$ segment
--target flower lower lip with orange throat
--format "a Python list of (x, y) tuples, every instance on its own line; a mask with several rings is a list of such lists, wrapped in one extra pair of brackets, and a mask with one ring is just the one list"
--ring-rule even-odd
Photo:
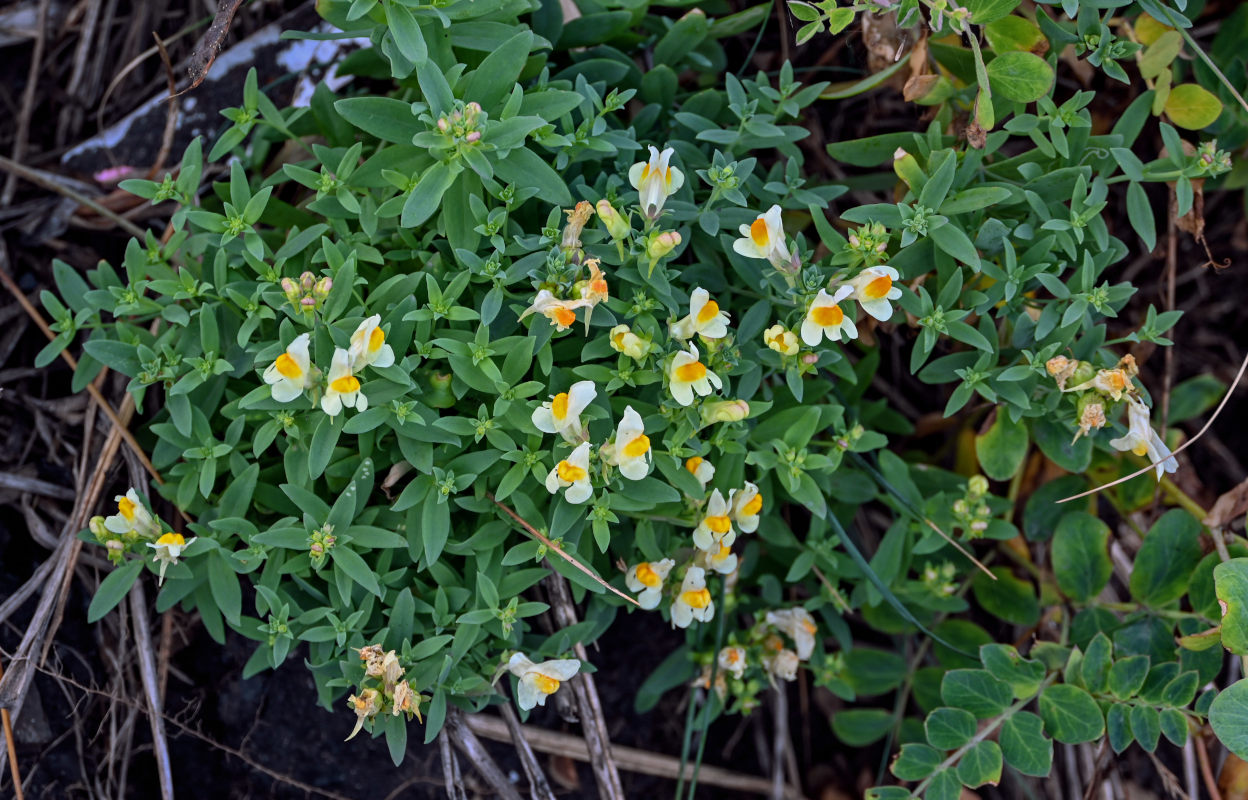
[(309, 349), (309, 333), (303, 333), (296, 337), (285, 350), (265, 371), (263, 375), (264, 382), (271, 386), (271, 395), (276, 402), (287, 403), (297, 398), (316, 380), (310, 360)]
[(360, 382), (351, 369), (349, 351), (338, 347), (334, 353), (328, 376), (328, 385), (321, 401), (322, 410), (332, 418), (342, 412), (344, 406), (353, 408), (361, 412), (368, 408), (367, 398), (361, 390)]
[(734, 241), (733, 250), (743, 256), (768, 260), (774, 266), (778, 267), (792, 261), (792, 257), (786, 245), (786, 239), (781, 216), (782, 212), (779, 205), (773, 205), (768, 211), (760, 215), (750, 225), (741, 225), (739, 229), (742, 237)]
[(844, 313), (839, 303), (852, 294), (854, 290), (851, 286), (840, 286), (834, 295), (829, 295), (825, 289), (821, 289), (811, 304), (801, 326), (802, 340), (809, 346), (817, 346), (825, 337), (834, 342), (856, 339), (858, 335), (856, 326), (852, 318)]

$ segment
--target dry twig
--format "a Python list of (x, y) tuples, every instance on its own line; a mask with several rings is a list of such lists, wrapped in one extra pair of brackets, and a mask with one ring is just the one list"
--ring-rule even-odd
[(505, 704), (500, 707), (504, 721), (507, 725), (511, 739), (516, 748), (530, 785), (530, 794), (531, 800), (556, 800), (543, 771), (532, 748), (526, 739), (518, 718), (510, 705)]
[[(24, 800), (21, 774), (17, 758), (15, 738), (8, 709), (0, 708), (0, 724), (2, 724), (8, 757), (15, 793), (16, 800)], [(0, 663), (0, 680), (4, 677), (3, 667)]]
[(463, 714), (457, 709), (448, 708), (445, 724), (451, 740), (503, 800), (524, 800), (473, 732), (464, 722)]
[(153, 746), (161, 792), (162, 800), (173, 800), (172, 766), (165, 732), (155, 659), (153, 651), (148, 613), (142, 579), (132, 585), (129, 598), (133, 620), (141, 678), (152, 732)]

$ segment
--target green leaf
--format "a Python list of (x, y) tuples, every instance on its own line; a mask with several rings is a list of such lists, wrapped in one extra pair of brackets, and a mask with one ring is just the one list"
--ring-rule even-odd
[(101, 619), (122, 601), (134, 583), (143, 567), (143, 560), (135, 559), (126, 562), (109, 573), (101, 583), (90, 603), (87, 614), (87, 622), (93, 623)]
[(1039, 710), (1046, 729), (1057, 741), (1069, 744), (1075, 744), (1092, 741), (1099, 738), (1105, 731), (1105, 720), (1097, 703), (1087, 691), (1071, 684), (1056, 684), (1048, 688), (1040, 695)]
[(653, 52), (653, 64), (675, 66), (687, 58), (706, 38), (711, 27), (706, 14), (701, 8), (695, 8), (675, 22), (655, 45)]
[(1161, 731), (1169, 741), (1178, 747), (1183, 747), (1186, 743), (1189, 730), (1186, 716), (1179, 710), (1175, 708), (1165, 708), (1160, 713), (1160, 725)]
[(1147, 47), (1140, 56), (1138, 60), (1138, 66), (1141, 76), (1147, 79), (1155, 78), (1172, 63), (1182, 50), (1183, 44), (1182, 34), (1175, 30), (1165, 32)]
[(1014, 50), (1028, 52), (1035, 52), (1045, 40), (1044, 35), (1033, 22), (1018, 16), (1007, 16), (987, 24), (984, 28), (984, 35), (991, 49), (998, 54)]
[(895, 721), (893, 714), (883, 709), (867, 708), (850, 708), (835, 713), (832, 718), (832, 729), (836, 736), (847, 745), (854, 747), (864, 747), (881, 739), (889, 733)]
[(233, 625), (239, 625), (241, 610), (241, 589), (237, 574), (223, 555), (218, 551), (210, 554), (207, 559), (209, 584), (213, 598), (223, 616)]
[(343, 415), (336, 417), (322, 416), (313, 434), (308, 453), (308, 464), (310, 477), (314, 479), (319, 477), (328, 465), (342, 429)]
[(457, 177), (459, 171), (446, 162), (434, 162), (422, 175), (419, 181), (408, 194), (403, 205), (400, 224), (404, 227), (417, 227), (426, 222), (440, 206), (443, 196)]
[(994, 480), (1007, 480), (1013, 477), (1021, 467), (1028, 449), (1029, 441), (1027, 429), (1022, 420), (1011, 421), (1011, 415), (1004, 412), (1004, 408), (998, 407), (994, 422), (985, 433), (977, 435), (975, 439), (975, 450), (984, 474)]
[(1063, 593), (1078, 603), (1086, 603), (1100, 593), (1112, 573), (1112, 565), (1108, 553), (1109, 527), (1103, 522), (1084, 511), (1069, 512), (1061, 518), (1055, 531), (1052, 546), (1052, 562), (1059, 586)]
[(939, 249), (977, 271), (981, 270), (981, 265), (978, 253), (973, 243), (960, 226), (953, 224), (948, 224), (929, 230), (929, 236)]
[(1175, 386), (1171, 394), (1169, 424), (1172, 425), (1195, 418), (1213, 408), (1226, 392), (1226, 384), (1213, 375), (1203, 374), (1184, 381)]
[(1202, 526), (1188, 511), (1173, 508), (1165, 514), (1149, 529), (1136, 556), (1129, 581), (1130, 595), (1141, 603), (1155, 607), (1167, 605), (1186, 594), (1191, 574), (1203, 556), (1200, 540)]
[(1107, 687), (1108, 675), (1112, 662), (1112, 656), (1113, 646), (1109, 638), (1103, 632), (1099, 632), (1092, 639), (1085, 650), (1080, 668), (1080, 674), (1083, 686), (1093, 693), (1103, 693)]
[(1156, 247), (1156, 231), (1154, 215), (1147, 196), (1141, 184), (1132, 180), (1127, 187), (1127, 209), (1128, 219), (1134, 231), (1139, 235), (1147, 250), (1151, 252)]
[(468, 76), (462, 95), (467, 100), (476, 100), (491, 116), (508, 94), (520, 76), (533, 45), (533, 33), (525, 29), (511, 37), (484, 59), (479, 67)]
[(890, 767), (890, 771), (899, 779), (909, 781), (922, 780), (934, 772), (944, 759), (943, 753), (927, 745), (918, 743), (909, 743), (903, 745)]
[(425, 129), (412, 112), (412, 104), (388, 97), (355, 97), (335, 100), (334, 107), (338, 114), (358, 129), (387, 142), (410, 145), (415, 134)]
[(968, 743), (976, 732), (977, 724), (974, 715), (964, 709), (948, 707), (934, 709), (928, 716), (924, 725), (927, 740), (932, 747), (945, 751), (958, 749)]
[(951, 767), (942, 770), (933, 776), (924, 795), (924, 800), (959, 800), (962, 796), (962, 784), (955, 769)]
[(500, 180), (522, 189), (529, 188), (538, 190), (538, 198), (549, 203), (562, 206), (572, 205), (572, 197), (564, 181), (551, 167), (548, 163), (530, 149), (523, 147), (510, 151), (506, 158), (494, 162), (495, 176)]
[(1082, 437), (1077, 441), (1072, 441), (1073, 431), (1054, 419), (1043, 417), (1032, 420), (1032, 435), (1041, 452), (1058, 466), (1070, 472), (1078, 474), (1085, 472), (1090, 465), (1092, 452), (1092, 437)]
[(999, 680), (986, 670), (976, 669), (956, 669), (946, 672), (941, 683), (941, 698), (947, 705), (964, 709), (980, 719), (986, 719), (1001, 713), (1009, 704), (1013, 697), (1013, 692), (1009, 685)]
[(987, 670), (996, 678), (1010, 685), (1015, 697), (1019, 699), (1029, 698), (1037, 692), (1043, 680), (1045, 673), (1044, 665), (1040, 661), (1023, 658), (1013, 646), (1001, 644), (988, 644), (980, 647), (980, 658)]
[(1223, 646), (1230, 652), (1237, 655), (1248, 655), (1248, 558), (1241, 557), (1231, 559), (1216, 566), (1213, 571), (1215, 594), (1222, 610), (1221, 629), (1221, 638)]
[(410, 69), (411, 66), (422, 66), (428, 59), (428, 50), (418, 22), (409, 9), (400, 2), (386, 3), (386, 12), (390, 32), (402, 56), (412, 63), (404, 69)]
[(1020, 0), (966, 0), (966, 8), (972, 12), (971, 21), (977, 25), (986, 25), (1005, 18), (1016, 8), (1020, 5)]
[(1106, 726), (1109, 743), (1116, 754), (1121, 754), (1132, 742), (1134, 738), (1130, 728), (1129, 716), (1130, 708), (1122, 703), (1114, 703), (1109, 706), (1106, 716)]
[(1026, 711), (1019, 711), (1007, 718), (1002, 725), (999, 740), (1005, 762), (1022, 774), (1035, 777), (1047, 777), (1051, 771), (1053, 755), (1053, 741), (1044, 735), (1042, 720), (1036, 714)]
[(1069, 509), (1058, 501), (1087, 489), (1087, 480), (1080, 476), (1067, 475), (1043, 484), (1032, 493), (1025, 506), (1023, 514), (1023, 532), (1029, 541), (1042, 542), (1051, 539), (1059, 520)]
[(1248, 679), (1241, 679), (1219, 693), (1209, 708), (1209, 721), (1218, 739), (1233, 753), (1242, 759), (1248, 759)]
[(1143, 685), (1147, 676), (1150, 664), (1150, 658), (1145, 655), (1137, 655), (1117, 660), (1110, 669), (1108, 676), (1108, 687), (1110, 692), (1122, 699), (1127, 699), (1135, 695)]
[(978, 570), (972, 580), (972, 587), (976, 600), (985, 611), (1012, 624), (1027, 626), (1033, 625), (1039, 619), (1040, 609), (1035, 590), (1030, 581), (1016, 576), (1008, 567), (994, 567), (990, 569), (996, 580)]
[(1172, 88), (1165, 103), (1165, 113), (1176, 126), (1190, 130), (1197, 130), (1205, 128), (1217, 120), (1223, 109), (1221, 101), (1207, 90), (1197, 84), (1180, 84)]
[[(1160, 733), (1160, 715), (1155, 707), (1144, 705), (1137, 705), (1132, 707), (1129, 716), (1130, 725), (1132, 734), (1141, 747), (1149, 752), (1153, 752), (1158, 744)], [(1214, 728), (1216, 734), (1217, 728), (1215, 723)]]
[(344, 546), (338, 546), (330, 550), (335, 566), (343, 571), (350, 579), (378, 597), (382, 597), (383, 595), (375, 574), (365, 561), (355, 552)]
[(996, 741), (985, 740), (977, 743), (964, 753), (957, 766), (957, 775), (963, 785), (973, 788), (986, 784), (997, 785), (1000, 781), (1002, 769), (1002, 750)]
[(1030, 52), (1012, 50), (1000, 54), (986, 66), (993, 93), (1009, 100), (1024, 103), (1031, 103), (1047, 95), (1054, 82), (1055, 74), (1052, 67), (1042, 58)]

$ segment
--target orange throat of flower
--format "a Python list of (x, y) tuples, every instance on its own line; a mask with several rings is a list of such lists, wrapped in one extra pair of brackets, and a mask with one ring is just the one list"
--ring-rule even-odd
[(559, 393), (552, 398), (551, 405), (552, 416), (558, 421), (562, 421), (568, 416), (569, 396), (567, 393)]
[(699, 361), (693, 361), (676, 368), (675, 373), (678, 380), (687, 383), (693, 383), (702, 380), (707, 375), (707, 368)]
[(650, 443), (648, 437), (642, 434), (628, 442), (622, 449), (623, 455), (630, 458), (638, 458), (642, 456), (650, 450)]
[(863, 296), (870, 300), (875, 300), (884, 298), (888, 295), (892, 288), (893, 283), (892, 279), (889, 275), (885, 274), (874, 278), (868, 282), (862, 292)]
[(644, 562), (638, 566), (636, 572), (636, 576), (639, 582), (650, 588), (656, 588), (662, 584), (662, 580), (655, 570), (649, 564)]
[(330, 387), (336, 392), (340, 394), (348, 394), (356, 392), (360, 389), (360, 382), (352, 375), (345, 375), (334, 380), (330, 383)]
[(544, 694), (548, 695), (552, 694), (559, 689), (561, 683), (558, 679), (542, 674), (538, 674), (534, 676), (534, 685)]
[(573, 483), (585, 479), (588, 473), (585, 469), (573, 464), (566, 460), (558, 462), (557, 473), (559, 479), (567, 483)]
[(704, 522), (708, 529), (716, 534), (721, 535), (725, 534), (730, 530), (731, 524), (728, 515), (711, 515), (704, 518)]
[(299, 378), (303, 372), (296, 360), (288, 353), (283, 353), (275, 360), (275, 367), (279, 374), (286, 378), (293, 380)]
[(817, 306), (811, 310), (811, 318), (818, 325), (822, 327), (835, 327), (841, 325), (844, 319), (844, 314), (839, 305), (829, 305), (827, 306)]
[(705, 587), (697, 590), (692, 590), (682, 593), (681, 598), (690, 608), (703, 609), (709, 606), (711, 601), (711, 596), (709, 591)]
[(699, 324), (705, 324), (715, 319), (718, 315), (720, 310), (718, 304), (713, 300), (708, 300), (699, 311), (696, 318)]

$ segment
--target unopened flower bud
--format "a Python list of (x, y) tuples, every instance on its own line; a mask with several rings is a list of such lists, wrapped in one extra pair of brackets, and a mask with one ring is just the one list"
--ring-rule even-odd
[(628, 325), (622, 324), (614, 327), (609, 334), (609, 340), (613, 349), (636, 360), (641, 360), (652, 350), (652, 341), (648, 338), (644, 338), (631, 331)]
[(749, 405), (745, 400), (718, 401), (704, 404), (701, 408), (701, 415), (704, 423), (709, 424), (721, 422), (735, 422), (745, 419), (749, 413)]
[(647, 253), (652, 260), (656, 260), (667, 255), (678, 246), (682, 240), (678, 232), (668, 231), (651, 236), (647, 246)]
[(105, 518), (102, 516), (94, 516), (89, 521), (88, 528), (98, 541), (103, 541), (107, 538), (109, 533), (105, 526)]
[(317, 303), (316, 299), (310, 296), (305, 296), (300, 300), (300, 304), (305, 308), (310, 309), (315, 308)]
[(291, 278), (285, 277), (279, 282), (285, 296), (290, 303), (297, 305), (300, 298), (299, 285)]
[(436, 126), (440, 132), (445, 133), (449, 130), (449, 123), (446, 117), (440, 117), (437, 121)]
[(601, 199), (597, 204), (595, 208), (597, 215), (606, 227), (611, 238), (618, 241), (627, 238), (631, 232), (631, 225), (611, 204), (607, 199)]
[(804, 354), (803, 354), (801, 359), (803, 364), (810, 366), (814, 366), (819, 360), (819, 356), (817, 353), (809, 352)]
[(331, 278), (326, 276), (319, 279), (314, 287), (313, 294), (316, 299), (322, 301), (327, 298), (333, 286), (333, 282)]
[(972, 497), (980, 497), (986, 494), (989, 488), (988, 480), (982, 475), (974, 475), (968, 481), (968, 494)]
[(312, 291), (315, 285), (316, 277), (311, 271), (304, 271), (300, 277), (300, 287), (303, 292), (307, 293)]
[(796, 355), (800, 349), (796, 335), (779, 324), (775, 324), (764, 332), (764, 340), (769, 348), (783, 355), (788, 356)]
[(913, 191), (918, 191), (925, 181), (925, 177), (915, 157), (902, 148), (898, 148), (894, 155), (894, 171), (901, 180)]
[(109, 551), (118, 552), (124, 550), (125, 546), (124, 543), (117, 539), (111, 539), (106, 542), (106, 547)]
[(469, 132), (465, 138), (468, 143), (474, 143), (478, 141), (483, 137), (480, 131), (474, 131)]
[(482, 111), (482, 106), (478, 102), (474, 101), (470, 101), (466, 106), (466, 110), (470, 112), (474, 115), (480, 114)]

